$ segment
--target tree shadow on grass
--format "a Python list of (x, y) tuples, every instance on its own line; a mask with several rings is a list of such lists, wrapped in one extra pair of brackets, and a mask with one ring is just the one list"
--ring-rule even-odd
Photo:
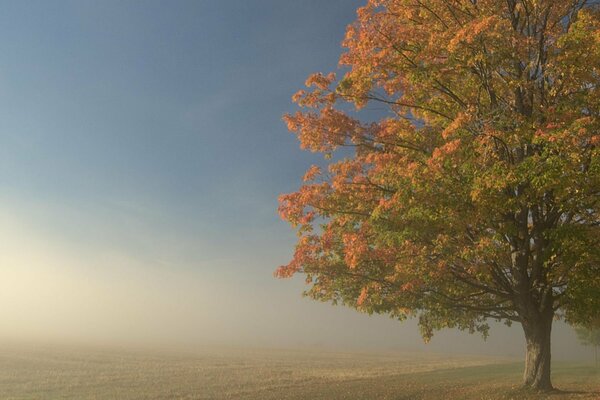
[(559, 388), (553, 388), (552, 390), (542, 391), (522, 387), (518, 387), (508, 391), (507, 395), (511, 398), (545, 399), (559, 398), (564, 398), (564, 396), (586, 396), (582, 398), (596, 398), (600, 399), (600, 391), (594, 390), (588, 390), (584, 389), (580, 390), (570, 390), (572, 389), (563, 390)]

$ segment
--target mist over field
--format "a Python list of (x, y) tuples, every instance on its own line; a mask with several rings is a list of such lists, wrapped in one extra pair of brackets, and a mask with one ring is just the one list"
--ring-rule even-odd
[[(5, 196), (1, 213), (4, 228), (0, 237), (0, 264), (11, 267), (0, 270), (0, 340), (6, 343), (84, 344), (126, 346), (143, 349), (202, 349), (212, 346), (231, 346), (257, 348), (299, 348), (338, 351), (377, 351), (394, 350), (491, 355), (519, 358), (524, 350), (519, 325), (510, 328), (495, 323), (486, 342), (480, 336), (451, 330), (438, 332), (430, 344), (424, 344), (414, 321), (399, 322), (383, 316), (368, 316), (349, 309), (313, 302), (299, 295), (304, 285), (300, 280), (282, 281), (273, 278), (271, 267), (286, 256), (287, 249), (282, 246), (264, 254), (265, 265), (251, 258), (244, 262), (245, 254), (218, 254), (220, 250), (198, 249), (198, 241), (173, 232), (170, 227), (125, 212), (118, 205), (106, 205), (101, 216), (92, 219), (81, 210), (33, 202), (22, 204), (9, 203)], [(579, 344), (571, 327), (556, 323), (554, 331), (554, 358), (566, 360), (589, 360), (589, 350)], [(144, 215), (156, 218), (150, 209)], [(236, 240), (254, 240), (249, 237)]]

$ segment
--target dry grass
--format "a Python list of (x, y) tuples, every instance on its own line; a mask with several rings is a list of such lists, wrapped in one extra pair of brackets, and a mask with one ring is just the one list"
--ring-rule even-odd
[(476, 357), (413, 354), (409, 353), (384, 355), (262, 350), (214, 350), (182, 355), (91, 349), (47, 349), (0, 348), (0, 399), (199, 399), (331, 399), (511, 399), (573, 398), (600, 399), (600, 374), (595, 369), (558, 364), (555, 369), (555, 384), (570, 393), (554, 394), (550, 397), (524, 394), (512, 386), (520, 380), (520, 365), (504, 360)]

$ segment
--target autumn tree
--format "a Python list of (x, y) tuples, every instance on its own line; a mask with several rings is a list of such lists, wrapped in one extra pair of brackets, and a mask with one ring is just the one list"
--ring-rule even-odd
[[(304, 273), (308, 286), (306, 294), (315, 299), (340, 303), (371, 313), (385, 313), (401, 320), (415, 316), (426, 341), (440, 328), (458, 328), (487, 335), (489, 319), (521, 324), (526, 342), (524, 385), (543, 390), (552, 388), (550, 376), (550, 344), (553, 319), (562, 318), (571, 323), (587, 322), (600, 311), (600, 215), (600, 169), (598, 149), (600, 142), (600, 15), (595, 5), (581, 0), (371, 0), (358, 11), (358, 19), (348, 27), (340, 66), (343, 76), (337, 79), (335, 74), (313, 74), (306, 82), (307, 88), (292, 96), (301, 110), (283, 118), (298, 137), (302, 148), (325, 154), (323, 167), (310, 167), (298, 192), (280, 196), (280, 215), (297, 229), (299, 237), (292, 261), (275, 272), (280, 278)], [(383, 117), (374, 118), (373, 108), (386, 109)]]

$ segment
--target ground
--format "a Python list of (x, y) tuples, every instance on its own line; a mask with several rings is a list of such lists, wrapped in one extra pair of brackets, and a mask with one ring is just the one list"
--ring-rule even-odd
[(600, 371), (592, 366), (556, 362), (553, 371), (554, 383), (561, 391), (547, 395), (528, 394), (518, 389), (523, 364), (510, 359), (436, 354), (421, 354), (405, 352), (371, 353), (337, 353), (312, 350), (308, 351), (228, 349), (206, 349), (174, 353), (93, 348), (74, 348), (5, 346), (0, 348), (0, 398), (4, 400), (29, 399), (125, 400), (136, 399), (166, 399), (207, 400), (211, 399), (272, 400), (326, 399), (331, 400), (371, 399), (386, 400), (415, 399), (552, 399), (600, 399)]

